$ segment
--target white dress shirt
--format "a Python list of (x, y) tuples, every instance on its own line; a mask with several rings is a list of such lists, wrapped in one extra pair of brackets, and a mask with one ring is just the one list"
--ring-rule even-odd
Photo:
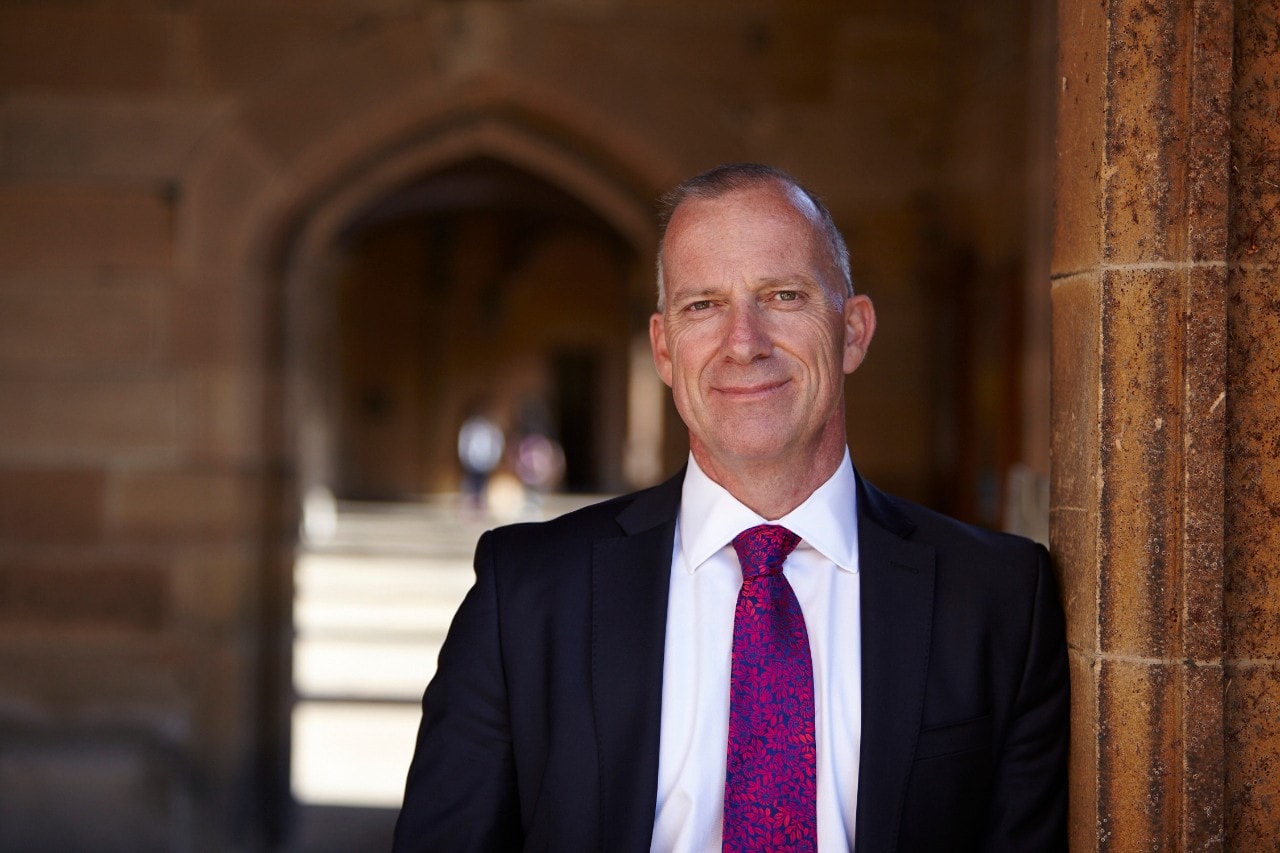
[[(652, 849), (661, 853), (708, 853), (721, 850), (734, 612), (743, 577), (731, 540), (745, 529), (767, 522), (706, 476), (690, 455), (673, 548), (665, 644), (657, 800)], [(776, 522), (800, 536), (801, 542), (784, 563), (784, 572), (796, 595), (805, 618), (814, 669), (817, 758), (817, 829), (819, 851), (851, 850), (854, 841), (861, 721), (861, 658), (856, 499), (856, 480), (847, 450), (839, 468), (800, 506)]]

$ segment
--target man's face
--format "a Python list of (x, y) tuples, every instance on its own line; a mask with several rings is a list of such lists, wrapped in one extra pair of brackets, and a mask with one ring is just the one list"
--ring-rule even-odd
[(843, 376), (858, 367), (874, 330), (874, 313), (866, 296), (846, 297), (843, 283), (805, 199), (779, 184), (769, 184), (710, 199), (687, 198), (676, 210), (666, 233), (663, 263), (665, 308), (651, 318), (650, 335), (658, 372), (673, 391), (675, 405), (690, 431), (691, 448), (702, 467), (740, 467), (763, 462), (811, 463), (816, 454), (844, 445)]

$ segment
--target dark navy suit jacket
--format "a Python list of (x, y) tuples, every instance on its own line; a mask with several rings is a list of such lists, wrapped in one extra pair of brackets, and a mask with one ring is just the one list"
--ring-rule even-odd
[[(663, 484), (542, 523), (507, 526), (485, 534), (476, 548), (476, 581), (455, 618), (423, 702), (423, 717), (394, 840), (397, 853), (424, 851), (648, 851), (655, 812), (666, 612), (674, 532), (683, 474)], [(855, 850), (859, 853), (886, 851), (1065, 850), (1068, 685), (1062, 612), (1045, 549), (1025, 539), (976, 529), (881, 492), (859, 478), (858, 504), (862, 623), (862, 724)]]

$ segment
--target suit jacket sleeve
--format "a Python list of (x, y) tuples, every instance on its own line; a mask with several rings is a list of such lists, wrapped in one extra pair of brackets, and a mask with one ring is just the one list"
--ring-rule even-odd
[(500, 645), (498, 609), (491, 534), (486, 533), (476, 547), (476, 582), (460, 606), (441, 651), (437, 673), (426, 690), (415, 752), (408, 774), (403, 805), (395, 829), (393, 850), (397, 853), (424, 851), (475, 851), (519, 849), (521, 832), (506, 687)]
[(1037, 545), (1038, 572), (1024, 662), (1010, 720), (995, 772), (988, 836), (983, 848), (992, 851), (1057, 851), (1066, 849), (1066, 821), (1069, 690), (1063, 613), (1046, 550)]

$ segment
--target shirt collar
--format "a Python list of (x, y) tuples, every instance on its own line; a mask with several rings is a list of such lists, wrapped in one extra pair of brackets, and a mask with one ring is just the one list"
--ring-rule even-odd
[[(833, 474), (798, 507), (774, 523), (787, 527), (802, 539), (801, 547), (812, 547), (842, 570), (856, 573), (858, 569), (857, 536), (856, 478), (846, 447), (842, 461)], [(725, 489), (704, 473), (690, 453), (687, 472), (684, 480), (679, 515), (680, 547), (690, 572), (695, 571), (743, 530), (769, 522), (744, 505)]]

